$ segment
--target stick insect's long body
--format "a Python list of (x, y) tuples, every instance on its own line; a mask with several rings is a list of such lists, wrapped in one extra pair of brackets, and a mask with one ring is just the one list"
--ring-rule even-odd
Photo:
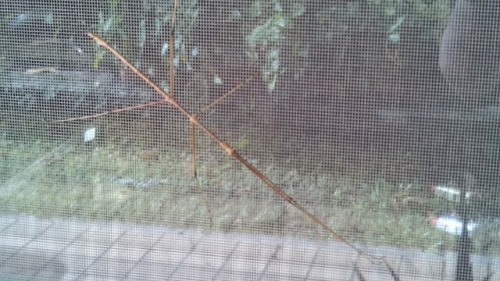
[(198, 127), (219, 144), (226, 153), (240, 162), (253, 173), (285, 201), (293, 206), (309, 218), (322, 227), (340, 241), (344, 243), (356, 251), (357, 253), (374, 258), (381, 258), (369, 254), (360, 249), (336, 232), (313, 214), (306, 209), (295, 200), (249, 162), (244, 158), (233, 148), (216, 135), (202, 123), (201, 123), (197, 117), (186, 110), (181, 104), (177, 102), (172, 93), (170, 95), (167, 93), (159, 86), (152, 81), (138, 69), (134, 66), (116, 50), (108, 44), (105, 40), (94, 34), (88, 32), (88, 36), (92, 38), (96, 43), (110, 51), (126, 65), (137, 75), (157, 92), (163, 96), (165, 102), (170, 104), (177, 109), (188, 118), (191, 123)]

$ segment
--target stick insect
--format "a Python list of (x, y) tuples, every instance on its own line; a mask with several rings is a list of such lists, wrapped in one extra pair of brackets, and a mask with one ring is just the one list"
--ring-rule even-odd
[[(315, 215), (300, 204), (280, 187), (242, 156), (237, 150), (227, 143), (215, 133), (201, 122), (198, 114), (194, 114), (190, 112), (180, 103), (176, 99), (174, 93), (175, 88), (174, 51), (174, 38), (176, 18), (176, 12), (178, 4), (178, 0), (174, 0), (174, 4), (171, 27), (169, 33), (169, 62), (171, 66), (169, 70), (170, 77), (169, 90), (169, 94), (140, 70), (133, 65), (130, 61), (98, 35), (91, 33), (86, 34), (101, 47), (109, 51), (132, 71), (138, 77), (162, 96), (162, 100), (134, 106), (109, 111), (93, 115), (85, 116), (55, 121), (52, 123), (88, 119), (106, 115), (140, 109), (166, 103), (172, 106), (188, 119), (191, 126), (192, 165), (194, 177), (197, 183), (197, 187), (201, 192), (201, 185), (197, 175), (196, 146), (195, 135), (197, 129), (200, 130), (219, 145), (221, 149), (249, 170), (277, 195), (283, 200), (298, 210), (304, 215), (310, 219), (339, 241), (345, 244), (361, 256), (365, 256), (371, 260), (385, 261), (384, 257), (371, 254), (358, 247), (339, 234)], [(222, 96), (215, 100), (201, 111), (200, 114), (217, 105), (223, 100), (228, 98), (236, 93), (257, 76), (253, 75)], [(210, 221), (212, 221), (212, 214), (208, 205), (208, 199), (204, 198)]]

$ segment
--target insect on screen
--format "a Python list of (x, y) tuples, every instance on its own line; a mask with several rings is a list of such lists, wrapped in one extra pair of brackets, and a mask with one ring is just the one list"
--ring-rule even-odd
[(0, 280), (471, 280), (500, 280), (500, 263), (500, 1), (446, 0), (371, 1), (245, 0), (70, 0), (48, 1), (20, 0), (0, 2)]

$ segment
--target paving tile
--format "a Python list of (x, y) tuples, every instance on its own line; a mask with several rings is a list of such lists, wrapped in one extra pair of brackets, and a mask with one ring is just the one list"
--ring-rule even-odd
[(13, 237), (17, 236), (18, 237), (35, 237), (47, 230), (52, 223), (50, 220), (44, 219), (39, 219), (32, 216), (20, 216), (16, 222), (5, 229), (2, 230), (2, 235), (8, 235)]
[(165, 235), (165, 228), (146, 226), (139, 225), (133, 228), (128, 228), (125, 234), (116, 242), (117, 246), (130, 247), (141, 249), (150, 249), (158, 243), (161, 238)]
[(53, 219), (51, 225), (43, 235), (45, 237), (47, 237), (43, 239), (53, 239), (67, 241), (71, 241), (89, 229), (90, 224), (89, 222), (81, 221), (74, 219)]
[[(139, 263), (148, 252), (157, 244), (164, 234), (157, 228), (145, 227), (137, 227), (139, 228), (129, 229), (113, 244), (111, 248), (107, 250), (103, 257), (103, 258), (107, 258), (130, 262), (135, 264)], [(132, 267), (125, 273), (127, 274), (134, 268)]]
[(145, 261), (141, 261), (136, 265), (130, 273), (126, 276), (126, 280), (136, 280), (140, 281), (145, 280), (166, 280), (178, 266), (175, 264), (170, 264), (154, 262)]
[(358, 254), (351, 248), (343, 244), (335, 242), (331, 242), (329, 243), (325, 241), (317, 246), (321, 249), (316, 256), (314, 260), (314, 265), (321, 267), (330, 267), (333, 263), (339, 267), (344, 267), (351, 268), (353, 264), (358, 258)]
[(59, 259), (64, 261), (66, 268), (67, 274), (75, 274), (77, 276), (83, 273), (91, 266), (97, 261), (100, 255), (96, 255), (88, 256), (90, 255), (79, 254), (71, 250), (68, 252), (63, 252), (59, 257)]
[(80, 235), (75, 243), (85, 245), (94, 245), (107, 246), (115, 242), (119, 238), (126, 233), (128, 228), (118, 223), (105, 223), (100, 222), (93, 224), (89, 224), (85, 231)]
[(19, 248), (17, 247), (5, 246), (0, 246), (0, 266), (2, 265), (7, 261), (19, 251)]
[(218, 254), (219, 253), (199, 253), (195, 252), (190, 254), (184, 259), (183, 264), (188, 265), (203, 267), (208, 267), (213, 268), (217, 270), (221, 269), (227, 259), (227, 256)]
[[(313, 266), (309, 272), (307, 280), (358, 280), (353, 276), (352, 268), (340, 267), (331, 267), (317, 266)], [(370, 278), (366, 280), (371, 280)]]
[(282, 247), (277, 256), (281, 260), (285, 261), (289, 261), (297, 263), (310, 263), (316, 255), (320, 247), (321, 249), (321, 244), (305, 240), (298, 240), (295, 239), (291, 240), (282, 242)]
[[(45, 279), (52, 280), (60, 280), (67, 270), (64, 262), (55, 257), (47, 255), (44, 251), (19, 251), (13, 255), (4, 263), (0, 267), (0, 272), (1, 280), (41, 280)], [(5, 275), (12, 276), (6, 279)]]
[(304, 280), (304, 277), (302, 276), (289, 275), (289, 273), (285, 271), (283, 272), (278, 272), (274, 274), (268, 273), (260, 276), (258, 280), (261, 281), (283, 280), (288, 280), (292, 281), (297, 280)]
[(20, 249), (33, 241), (33, 237), (29, 236), (23, 236), (13, 235), (15, 236), (10, 235), (0, 234), (0, 248), (3, 247), (8, 247), (13, 248)]
[(106, 275), (92, 274), (84, 274), (80, 276), (79, 276), (75, 279), (65, 279), (65, 280), (84, 281), (123, 281), (123, 278), (107, 276)]
[(110, 245), (100, 245), (86, 244), (88, 245), (82, 244), (71, 244), (73, 245), (69, 245), (61, 254), (61, 257), (69, 258), (72, 259), (73, 257), (77, 258), (84, 257), (94, 259), (101, 257), (108, 249)]
[(183, 260), (187, 258), (189, 252), (172, 251), (156, 250), (151, 250), (143, 257), (142, 261), (147, 262), (160, 263), (175, 267), (177, 267), (181, 264)]
[[(331, 241), (319, 241), (287, 238), (264, 235), (210, 233), (195, 229), (187, 230), (153, 226), (108, 222), (95, 222), (71, 219), (39, 219), (27, 216), (0, 216), (0, 279), (7, 277), (38, 280), (262, 280), (356, 280), (353, 269), (355, 262), (366, 280), (392, 280), (385, 264), (362, 257), (345, 245)], [(384, 257), (402, 280), (453, 280), (456, 254), (446, 252), (443, 257), (433, 253), (387, 247), (370, 247), (370, 253)], [(488, 258), (472, 256), (474, 275), (480, 280), (486, 277)], [(494, 270), (500, 268), (500, 258), (491, 260)]]
[(206, 278), (211, 279), (215, 278), (220, 270), (224, 267), (227, 261), (231, 259), (233, 254), (239, 243), (239, 241), (230, 236), (228, 236), (221, 234), (213, 234), (209, 235), (203, 236), (189, 254), (183, 260), (177, 273), (181, 275), (184, 267), (189, 268), (198, 268), (207, 274)]
[(42, 269), (35, 274), (36, 279), (59, 280), (66, 274), (67, 270), (65, 263), (65, 262), (56, 257), (56, 258), (51, 259), (48, 263), (46, 263)]
[(274, 276), (282, 276), (288, 279), (305, 279), (310, 269), (310, 264), (291, 263), (287, 261), (277, 260), (273, 260), (268, 264), (267, 268), (263, 274), (263, 276), (267, 275)]
[[(24, 265), (22, 259), (10, 259), (0, 267), (0, 277), (5, 275), (9, 276), (30, 277), (34, 276), (39, 269), (43, 266), (35, 263), (37, 261), (27, 260), (32, 263)], [(3, 276), (2, 279), (6, 279)]]
[(183, 264), (183, 266), (174, 271), (171, 275), (168, 276), (166, 280), (202, 280), (204, 281), (209, 280), (213, 280), (214, 276), (218, 273), (218, 269), (216, 268), (194, 265)]
[(284, 242), (281, 248), (277, 253), (275, 259), (271, 260), (264, 274), (268, 275), (285, 274), (292, 279), (304, 279), (310, 270), (313, 260), (316, 256), (318, 244), (307, 241), (294, 240)]
[(144, 261), (153, 262), (178, 263), (180, 260), (184, 259), (187, 255), (195, 250), (200, 240), (204, 236), (197, 232), (192, 232), (190, 231), (186, 233), (182, 232), (166, 232), (164, 236), (159, 240), (153, 250), (148, 251), (144, 257)]
[(212, 257), (213, 255), (225, 257), (233, 252), (236, 247), (240, 244), (240, 238), (228, 235), (216, 233), (211, 233), (213, 234), (208, 234), (204, 236), (200, 239), (196, 245), (194, 252), (200, 254), (205, 254)]
[(41, 237), (40, 238), (33, 240), (22, 249), (22, 252), (30, 253), (35, 252), (43, 252), (47, 256), (51, 256), (59, 254), (66, 248), (69, 246), (72, 241), (70, 240), (59, 240)]
[(353, 280), (353, 265), (356, 261), (358, 256), (356, 252), (347, 246), (336, 242), (334, 246), (326, 241), (318, 244), (318, 250), (313, 259), (313, 263), (307, 273), (307, 280)]
[[(149, 251), (156, 241), (148, 239), (144, 241), (141, 241), (140, 237), (132, 236), (128, 233), (125, 233), (120, 239), (112, 244), (109, 249), (105, 252), (103, 257), (112, 259), (132, 261), (138, 261)], [(158, 236), (155, 240), (159, 240)]]
[[(221, 281), (239, 280), (244, 281), (251, 281), (260, 280), (261, 275), (257, 272), (244, 271), (240, 272), (241, 271), (234, 271), (232, 270), (230, 271), (223, 270), (218, 273), (216, 281)], [(278, 279), (273, 279), (276, 280)]]
[(192, 275), (201, 276), (205, 276), (206, 280), (211, 280), (218, 275), (218, 273), (226, 260), (226, 256), (221, 256), (214, 253), (209, 255), (208, 254), (192, 253), (189, 255), (179, 263), (177, 267), (171, 275), (169, 279), (176, 280), (182, 280), (179, 276)]
[(16, 216), (0, 216), (0, 232), (1, 232), (9, 227), (13, 224), (18, 220), (18, 217)]
[[(143, 264), (162, 263), (164, 268), (168, 268), (170, 271), (169, 275), (172, 280), (177, 280), (188, 273), (184, 271), (189, 268), (189, 270), (198, 269), (200, 276), (204, 276), (205, 280), (208, 280), (217, 273), (218, 269), (223, 265), (232, 249), (222, 243), (219, 236), (212, 236), (197, 232), (189, 232), (185, 233), (168, 233), (158, 242), (154, 250), (149, 251), (143, 260)], [(215, 241), (220, 241), (216, 245), (223, 246), (218, 250), (214, 248)], [(196, 274), (191, 272), (190, 274)]]
[(124, 233), (126, 229), (122, 227), (117, 227), (117, 229), (113, 229), (112, 225), (108, 225), (101, 223), (97, 223), (95, 224), (90, 224), (60, 255), (59, 258), (65, 261), (67, 267), (67, 271), (78, 276), (94, 265), (109, 249)]
[(250, 272), (254, 273), (258, 275), (262, 274), (271, 260), (275, 258), (276, 252), (278, 248), (278, 244), (269, 244), (263, 245), (257, 242), (253, 241), (241, 241), (233, 254), (230, 259), (226, 261), (222, 269), (225, 271), (244, 272)]
[(86, 270), (84, 274), (88, 275), (103, 276), (114, 278), (118, 278), (123, 279), (131, 269), (135, 266), (136, 262), (134, 261), (125, 261), (101, 257), (93, 264)]

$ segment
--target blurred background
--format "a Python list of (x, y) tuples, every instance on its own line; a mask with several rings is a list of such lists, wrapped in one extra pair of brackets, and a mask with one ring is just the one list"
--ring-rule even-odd
[[(498, 172), (500, 147), (499, 117), (500, 1), (405, 0), (312, 1), (308, 0), (180, 0), (174, 36), (175, 59), (168, 64), (173, 1), (140, 0), (40, 1), (0, 1), (0, 213), (22, 213), (45, 217), (73, 217), (148, 223), (157, 225), (201, 227), (221, 232), (262, 233), (325, 239), (329, 236), (301, 214), (284, 203), (202, 133), (196, 134), (199, 188), (193, 178), (190, 123), (172, 107), (166, 104), (89, 119), (58, 123), (52, 121), (91, 115), (162, 99), (112, 55), (86, 36), (87, 31), (101, 36), (168, 92), (170, 67), (175, 69), (175, 98), (194, 114), (250, 77), (256, 77), (236, 93), (199, 115), (200, 120), (297, 200), (349, 240), (370, 245), (389, 245), (435, 252), (454, 249), (453, 242), (461, 231), (442, 226), (446, 219), (463, 217), (462, 203), (472, 224), (473, 253), (495, 257), (500, 253)], [(210, 226), (209, 210), (214, 219)]]

